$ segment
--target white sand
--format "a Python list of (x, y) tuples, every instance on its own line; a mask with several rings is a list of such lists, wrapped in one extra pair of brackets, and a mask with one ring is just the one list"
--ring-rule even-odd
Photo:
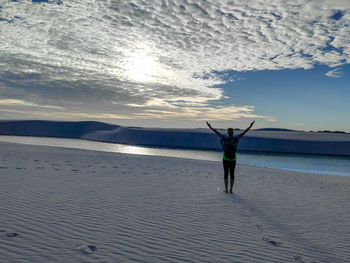
[(0, 262), (296, 262), (350, 262), (350, 178), (344, 177), (305, 174), (238, 165), (236, 172), (235, 195), (228, 195), (222, 192), (223, 180), (221, 163), (215, 162), (159, 157), (120, 154), (6, 143), (0, 143)]

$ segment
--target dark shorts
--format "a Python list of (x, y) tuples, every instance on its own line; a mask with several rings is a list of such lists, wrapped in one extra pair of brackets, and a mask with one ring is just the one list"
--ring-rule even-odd
[(231, 169), (235, 169), (236, 163), (236, 161), (233, 161), (223, 160), (223, 165), (226, 170), (226, 168)]
[(223, 160), (224, 173), (224, 177), (227, 178), (229, 173), (232, 180), (234, 177), (235, 165), (236, 167), (236, 161), (231, 161)]

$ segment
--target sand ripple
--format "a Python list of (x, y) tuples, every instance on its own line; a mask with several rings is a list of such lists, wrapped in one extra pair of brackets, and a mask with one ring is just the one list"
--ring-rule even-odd
[(0, 169), (0, 262), (299, 262), (345, 262), (349, 260), (350, 242), (350, 184), (347, 178), (300, 174), (250, 167), (238, 166), (236, 180), (236, 195), (227, 195), (222, 192), (222, 168), (218, 163), (157, 157), (136, 156), (66, 149), (1, 144), (0, 155), (4, 169)]

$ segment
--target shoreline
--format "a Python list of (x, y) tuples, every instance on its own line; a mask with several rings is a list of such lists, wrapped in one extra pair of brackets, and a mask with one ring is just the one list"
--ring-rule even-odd
[[(76, 148), (70, 148), (63, 146), (59, 146), (37, 145), (29, 144), (13, 142), (4, 142), (0, 141), (0, 153), (2, 147), (5, 148), (7, 144), (11, 146), (11, 145), (20, 147), (22, 146), (32, 148), (30, 147), (38, 148), (42, 148), (49, 152), (51, 148), (64, 151), (66, 150), (71, 151), (75, 151), (88, 152), (92, 154), (99, 154), (124, 155), (128, 157), (145, 158), (156, 158), (163, 159), (161, 158), (170, 159), (176, 159), (186, 161), (186, 160), (196, 162), (202, 162), (206, 163), (207, 162), (212, 163), (216, 165), (221, 168), (221, 158), (219, 161), (195, 159), (182, 157), (177, 157), (157, 155), (140, 154), (132, 153), (112, 152), (100, 150), (95, 150)], [(254, 168), (259, 169), (266, 170), (270, 172), (274, 172), (288, 173), (306, 176), (316, 176), (337, 178), (339, 179), (344, 178), (350, 182), (350, 176), (334, 175), (319, 173), (312, 173), (306, 172), (275, 168), (258, 166), (254, 165), (244, 164), (238, 162), (237, 165), (238, 166), (249, 168)], [(52, 138), (51, 136), (46, 138)], [(136, 145), (130, 145), (133, 146), (138, 146)], [(75, 138), (71, 140), (76, 140)], [(80, 140), (85, 140), (84, 138)]]
[[(153, 146), (145, 146), (124, 144), (104, 142), (86, 139), (72, 138), (44, 137), (30, 136), (8, 136), (15, 138), (32, 138), (37, 139), (41, 138), (50, 140), (54, 139), (63, 140), (62, 145), (58, 145), (47, 143), (36, 142), (14, 141), (11, 142), (3, 141), (3, 143), (16, 143), (20, 144), (38, 146), (57, 147), (71, 149), (78, 149), (94, 151), (109, 152), (115, 152), (148, 156), (165, 156), (173, 158), (179, 158), (210, 161), (221, 162), (221, 157), (216, 160), (212, 155), (214, 153), (220, 154), (222, 151), (215, 151), (211, 150), (207, 151), (198, 149), (184, 148), (173, 148)], [(243, 163), (237, 162), (243, 165), (273, 169), (311, 174), (319, 174), (333, 176), (342, 176), (349, 177), (349, 174), (341, 170), (328, 170), (322, 169), (316, 170), (311, 166), (307, 168), (299, 169), (292, 165), (289, 167), (276, 167), (276, 163), (266, 167), (265, 163), (247, 163), (247, 162), (252, 162), (252, 157), (244, 157)], [(249, 156), (250, 155), (256, 155), (257, 159), (260, 156), (268, 156), (282, 158), (319, 158), (326, 157), (326, 155), (318, 155), (287, 153), (262, 152), (246, 151), (238, 151), (238, 154)], [(72, 140), (76, 142), (82, 141), (85, 142), (97, 143), (97, 146), (90, 146), (86, 148), (80, 146), (79, 144), (77, 147), (64, 145), (64, 140)], [(195, 151), (193, 152), (200, 151), (199, 155), (206, 153), (210, 154), (205, 159), (199, 158), (192, 158), (187, 154), (181, 155), (181, 151)], [(116, 145), (123, 147), (120, 149), (101, 149), (103, 148), (98, 149), (100, 144), (110, 146)], [(328, 156), (334, 160), (350, 160), (348, 156), (338, 156), (330, 155)], [(174, 149), (174, 153), (165, 151)], [(150, 153), (146, 151), (150, 149)], [(275, 159), (271, 159), (272, 162)]]
[[(199, 147), (183, 146), (170, 146), (162, 145), (140, 144), (134, 144), (123, 142), (116, 142), (85, 138), (61, 137), (50, 136), (18, 135), (9, 135), (1, 134), (0, 136), (19, 137), (47, 138), (62, 139), (82, 140), (87, 141), (103, 143), (112, 144), (116, 144), (128, 146), (133, 146), (150, 148), (161, 149), (187, 150), (209, 151), (216, 152), (221, 152), (220, 148)], [(350, 157), (350, 155), (343, 154), (339, 154), (307, 153), (291, 152), (275, 151), (253, 150), (242, 150), (238, 149), (237, 152), (240, 153), (250, 153), (254, 154), (258, 153), (271, 154), (292, 155), (305, 156), (318, 156), (325, 157), (323, 156), (342, 157)]]

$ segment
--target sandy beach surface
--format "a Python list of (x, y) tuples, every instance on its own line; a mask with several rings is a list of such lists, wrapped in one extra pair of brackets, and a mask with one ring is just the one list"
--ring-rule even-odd
[(237, 165), (234, 195), (224, 194), (222, 163), (186, 159), (111, 153), (9, 143), (0, 143), (0, 262), (290, 262), (321, 263), (350, 262), (350, 178), (333, 176), (306, 174), (262, 168)]

